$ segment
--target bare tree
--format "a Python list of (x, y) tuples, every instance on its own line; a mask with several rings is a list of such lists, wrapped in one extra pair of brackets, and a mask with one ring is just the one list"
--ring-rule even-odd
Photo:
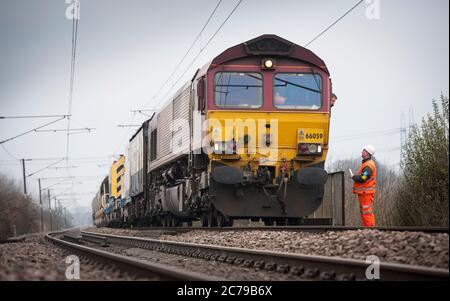
[(5, 238), (12, 235), (12, 226), (14, 225), (17, 230), (17, 234), (21, 234), (33, 232), (37, 230), (39, 226), (38, 213), (38, 208), (33, 203), (31, 198), (22, 194), (20, 186), (13, 180), (4, 175), (0, 175), (0, 204), (1, 208), (0, 215), (0, 237)]
[[(18, 235), (37, 232), (41, 231), (40, 218), (40, 207), (33, 200), (30, 196), (25, 196), (22, 192), (21, 185), (6, 175), (0, 174), (0, 240), (6, 239), (8, 237), (12, 236), (12, 227), (15, 226)], [(65, 225), (65, 220), (69, 223), (72, 218), (69, 214), (66, 219), (61, 210), (58, 213), (52, 212), (53, 225), (57, 224), (61, 227)], [(44, 230), (50, 230), (50, 220), (45, 218), (44, 219)], [(49, 216), (48, 210), (43, 210), (43, 216), (45, 217)]]

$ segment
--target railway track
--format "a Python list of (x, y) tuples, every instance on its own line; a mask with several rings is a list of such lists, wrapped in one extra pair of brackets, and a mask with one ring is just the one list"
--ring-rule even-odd
[[(66, 234), (70, 231), (50, 232), (44, 237), (51, 243), (68, 251), (88, 258), (100, 263), (108, 265), (112, 265), (121, 270), (131, 275), (135, 275), (143, 277), (148, 277), (148, 276), (162, 280), (173, 281), (224, 281), (225, 279), (203, 275), (199, 273), (193, 272), (167, 265), (140, 260), (128, 256), (124, 256), (90, 247), (81, 245), (77, 243), (77, 237)], [(63, 235), (65, 239), (60, 239)]]
[(322, 226), (314, 225), (312, 226), (258, 226), (236, 227), (147, 227), (123, 228), (123, 229), (144, 231), (148, 230), (168, 232), (178, 232), (176, 233), (187, 232), (196, 230), (213, 231), (231, 231), (229, 230), (238, 231), (296, 231), (311, 232), (344, 231), (367, 230), (369, 229), (383, 231), (398, 231), (403, 232), (407, 231), (412, 232), (439, 233), (449, 233), (449, 228), (439, 227), (378, 227), (370, 228), (351, 226)]
[[(332, 257), (304, 255), (269, 251), (199, 244), (168, 241), (162, 240), (105, 234), (81, 231), (81, 238), (87, 241), (105, 245), (114, 244), (134, 248), (141, 248), (166, 253), (214, 261), (251, 268), (281, 273), (289, 273), (305, 280), (366, 280), (366, 271), (369, 265), (365, 261)], [(449, 280), (449, 271), (445, 269), (431, 268), (400, 264), (380, 263), (380, 280), (386, 281), (399, 280)]]

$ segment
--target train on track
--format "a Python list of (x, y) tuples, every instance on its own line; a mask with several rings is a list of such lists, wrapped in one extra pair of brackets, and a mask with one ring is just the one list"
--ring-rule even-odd
[(328, 148), (332, 86), (330, 74), (323, 60), (309, 50), (275, 35), (263, 35), (227, 49), (201, 68), (136, 131), (129, 141), (125, 154), (112, 164), (110, 174), (103, 180), (97, 193), (92, 202), (94, 224), (98, 226), (173, 226), (200, 221), (203, 226), (228, 226), (236, 219), (262, 220), (266, 225), (301, 225), (305, 217), (313, 213), (322, 203), (327, 173), (324, 169)]

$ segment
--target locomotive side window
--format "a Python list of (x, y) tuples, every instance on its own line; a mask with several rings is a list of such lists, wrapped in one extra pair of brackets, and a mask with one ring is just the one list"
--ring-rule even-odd
[(205, 77), (201, 77), (203, 78), (200, 78), (197, 84), (197, 88), (198, 106), (198, 110), (202, 112), (203, 113), (205, 109), (205, 94), (206, 96), (205, 89)]
[(317, 74), (299, 73), (277, 73), (274, 77), (273, 100), (274, 106), (280, 109), (303, 110), (317, 110), (321, 108), (322, 96), (322, 80), (321, 76)]
[(256, 109), (261, 107), (263, 103), (263, 78), (261, 74), (257, 73), (227, 72), (218, 72), (215, 76), (215, 84), (214, 88), (215, 102), (216, 106), (224, 108), (241, 108)]
[(151, 132), (151, 136), (150, 153), (150, 161), (154, 161), (156, 159), (157, 153), (157, 129), (155, 129)]

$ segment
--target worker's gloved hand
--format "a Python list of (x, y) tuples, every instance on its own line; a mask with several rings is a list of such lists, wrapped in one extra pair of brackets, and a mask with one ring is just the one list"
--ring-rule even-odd
[(352, 179), (353, 179), (354, 174), (353, 173), (351, 169), (349, 169), (349, 178)]

